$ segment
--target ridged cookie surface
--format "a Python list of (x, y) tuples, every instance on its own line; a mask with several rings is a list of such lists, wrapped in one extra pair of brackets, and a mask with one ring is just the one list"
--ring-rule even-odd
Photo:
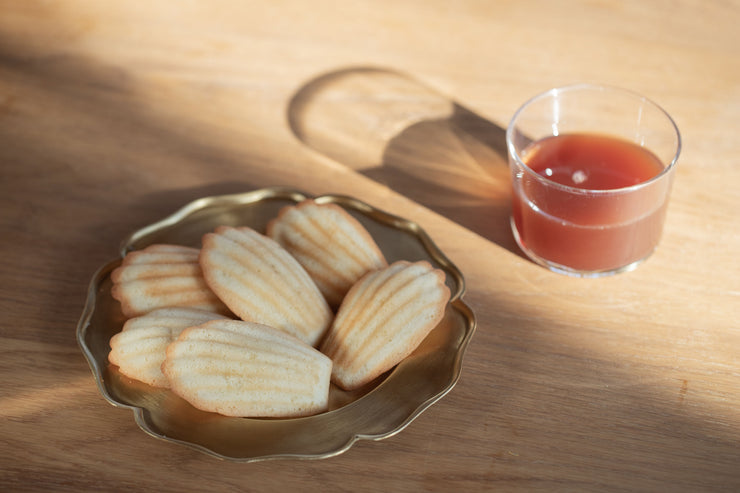
[(123, 313), (128, 317), (138, 316), (158, 308), (167, 307), (187, 307), (228, 314), (228, 310), (206, 284), (198, 261), (199, 249), (177, 245), (157, 244), (146, 248), (128, 253), (123, 260), (121, 265), (110, 274), (113, 284), (111, 295), (120, 302)]
[(110, 341), (111, 350), (108, 357), (110, 362), (118, 366), (121, 373), (135, 379), (156, 387), (169, 388), (169, 383), (160, 368), (165, 358), (167, 346), (177, 338), (182, 331), (189, 327), (201, 324), (211, 320), (226, 318), (213, 312), (187, 308), (161, 308), (141, 316), (129, 319), (124, 325), (121, 332), (114, 335)]
[(387, 263), (381, 251), (369, 233), (360, 222), (338, 205), (330, 203), (318, 204), (309, 198), (294, 206), (287, 206), (267, 225), (267, 235), (279, 243), (298, 260), (312, 278), (331, 306), (338, 306), (349, 289), (358, 279), (368, 272), (386, 267)]
[(204, 236), (200, 259), (206, 282), (224, 303), (237, 315), (244, 320), (261, 323), (284, 331), (311, 345), (317, 344), (331, 323), (333, 313), (313, 281), (303, 268), (289, 253), (273, 240), (247, 227), (238, 228), (223, 226)]
[(321, 351), (333, 360), (332, 380), (339, 386), (347, 390), (355, 389), (371, 381), (397, 364), (414, 350), (443, 317), (451, 293), (445, 283), (445, 274), (425, 261), (414, 262), (398, 261), (384, 269), (367, 274), (354, 285), (347, 294), (321, 347)]
[(251, 417), (293, 417), (310, 415), (327, 410), (332, 361), (314, 348), (294, 337), (274, 328), (252, 322), (218, 320), (187, 329), (168, 348), (162, 370), (170, 382), (172, 391), (199, 409), (228, 416)]

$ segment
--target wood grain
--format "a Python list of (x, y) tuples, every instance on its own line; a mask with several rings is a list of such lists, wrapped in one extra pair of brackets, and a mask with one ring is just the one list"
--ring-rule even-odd
[[(414, 0), (387, 2), (213, 1), (31, 2), (0, 1), (0, 370), (0, 489), (7, 491), (283, 491), (474, 491), (500, 489), (507, 491), (732, 491), (740, 489), (740, 292), (738, 252), (740, 68), (740, 3), (713, 1), (425, 2)], [(195, 198), (277, 185), (299, 188), (309, 193), (344, 193), (419, 222), (462, 270), (479, 326), (465, 357), (462, 377), (455, 389), (398, 435), (381, 442), (360, 442), (338, 457), (320, 461), (222, 462), (187, 448), (153, 439), (138, 429), (130, 412), (109, 406), (101, 396), (73, 335), (90, 278), (97, 267), (116, 255), (119, 242), (134, 229), (159, 219)], [(634, 272), (600, 280), (580, 280), (552, 274), (521, 257), (508, 231), (508, 186), (503, 131), (516, 108), (529, 97), (551, 87), (584, 80), (631, 88), (657, 101), (675, 118), (684, 139), (663, 239), (656, 253)]]

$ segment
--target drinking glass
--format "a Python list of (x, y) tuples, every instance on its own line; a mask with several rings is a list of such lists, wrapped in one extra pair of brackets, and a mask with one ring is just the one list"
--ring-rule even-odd
[[(553, 271), (580, 277), (599, 277), (631, 270), (651, 255), (658, 244), (662, 233), (669, 195), (681, 146), (680, 132), (669, 114), (652, 101), (631, 91), (600, 85), (580, 84), (550, 90), (527, 101), (514, 115), (507, 129), (506, 137), (513, 188), (511, 224), (517, 243), (529, 258)], [(646, 171), (642, 161), (652, 163), (652, 171)], [(554, 179), (560, 174), (568, 179)]]

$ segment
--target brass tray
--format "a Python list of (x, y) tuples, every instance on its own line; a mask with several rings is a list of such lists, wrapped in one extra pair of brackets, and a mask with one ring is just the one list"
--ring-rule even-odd
[[(78, 342), (91, 368), (101, 393), (112, 405), (132, 410), (139, 428), (157, 438), (185, 445), (222, 459), (245, 462), (278, 458), (326, 458), (345, 452), (359, 439), (380, 440), (396, 434), (453, 388), (460, 375), (463, 354), (476, 326), (474, 314), (461, 298), (465, 288), (462, 274), (417, 224), (379, 210), (351, 197), (335, 195), (314, 197), (317, 202), (333, 202), (343, 207), (361, 222), (375, 239), (389, 262), (401, 259), (428, 261), (445, 272), (452, 296), (443, 321), (430, 333), (417, 350), (394, 368), (364, 388), (350, 393), (333, 386), (330, 390), (330, 410), (310, 417), (287, 419), (260, 419), (227, 417), (198, 410), (168, 390), (155, 388), (122, 375), (115, 366), (108, 363), (109, 337), (120, 331), (125, 320), (118, 303), (111, 296), (110, 272), (122, 262), (120, 258), (100, 267), (90, 283), (87, 301), (77, 328)], [(121, 258), (129, 251), (164, 242), (199, 247), (202, 235), (220, 225), (245, 225), (263, 233), (267, 223), (283, 206), (297, 203), (310, 197), (302, 192), (280, 188), (267, 188), (246, 193), (202, 198), (187, 205), (170, 216), (135, 232), (121, 244)]]

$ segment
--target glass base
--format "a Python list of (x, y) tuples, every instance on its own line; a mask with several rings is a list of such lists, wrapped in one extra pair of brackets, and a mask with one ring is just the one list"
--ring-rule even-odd
[(576, 269), (550, 261), (537, 255), (526, 247), (521, 240), (513, 218), (510, 218), (511, 229), (517, 244), (522, 251), (529, 259), (553, 272), (579, 278), (595, 278), (606, 277), (634, 270), (639, 265), (650, 257), (654, 250), (651, 251), (644, 257), (626, 265), (615, 268), (600, 270), (585, 271)]

